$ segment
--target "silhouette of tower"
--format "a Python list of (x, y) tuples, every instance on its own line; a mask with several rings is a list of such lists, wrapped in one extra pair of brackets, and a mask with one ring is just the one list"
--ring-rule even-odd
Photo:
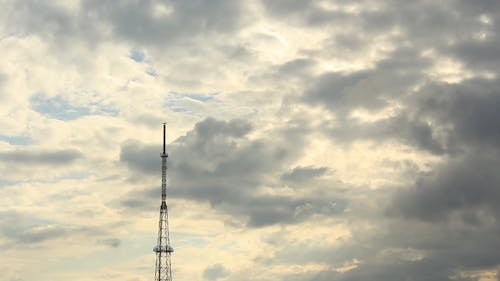
[(166, 202), (167, 180), (166, 178), (167, 174), (167, 159), (168, 155), (166, 152), (166, 123), (163, 123), (163, 151), (161, 155), (162, 170), (161, 195), (161, 202), (157, 243), (153, 250), (156, 254), (155, 281), (172, 281), (171, 270), (171, 253), (174, 251), (170, 244), (168, 217), (168, 208)]

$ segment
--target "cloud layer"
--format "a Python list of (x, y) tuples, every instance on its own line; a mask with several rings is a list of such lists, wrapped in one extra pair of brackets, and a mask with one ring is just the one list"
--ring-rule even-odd
[(0, 48), (4, 58), (0, 63), (0, 199), (0, 280), (149, 280), (153, 271), (160, 182), (161, 122), (168, 121), (168, 199), (174, 248), (174, 279), (197, 280), (441, 280), (493, 281), (499, 279), (499, 203), (500, 133), (500, 93), (499, 88), (500, 4), (496, 1), (349, 1), (145, 1), (6, 1), (0, 4)]

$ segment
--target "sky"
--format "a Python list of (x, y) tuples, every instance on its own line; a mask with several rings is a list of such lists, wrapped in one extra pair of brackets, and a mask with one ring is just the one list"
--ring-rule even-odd
[(381, 1), (300, 0), (246, 1), (220, 0), (104, 0), (18, 1), (0, 0), (0, 281), (14, 281), (144, 281), (153, 279), (161, 189), (162, 122), (168, 122), (168, 198), (174, 280), (245, 281), (359, 281), (500, 281), (500, 15), (499, 0)]

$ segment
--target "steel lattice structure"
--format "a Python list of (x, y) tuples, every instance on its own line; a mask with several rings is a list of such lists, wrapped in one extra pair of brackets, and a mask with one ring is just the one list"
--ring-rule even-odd
[(166, 152), (166, 125), (164, 122), (163, 127), (163, 151), (161, 155), (162, 171), (162, 181), (161, 185), (162, 191), (162, 197), (160, 210), (159, 227), (157, 242), (157, 244), (153, 249), (156, 254), (155, 281), (172, 281), (171, 268), (171, 256), (173, 249), (170, 243), (169, 231), (168, 216), (168, 208), (166, 203), (167, 179), (167, 159), (168, 155)]

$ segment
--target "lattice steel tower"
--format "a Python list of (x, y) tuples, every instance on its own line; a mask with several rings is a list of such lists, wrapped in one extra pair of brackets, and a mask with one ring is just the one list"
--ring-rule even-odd
[(168, 217), (168, 208), (166, 203), (167, 179), (167, 159), (168, 155), (166, 152), (166, 122), (163, 125), (163, 151), (161, 155), (162, 171), (162, 181), (161, 185), (162, 191), (162, 198), (161, 202), (157, 243), (153, 250), (156, 254), (155, 281), (172, 281), (171, 270), (171, 253), (174, 251), (170, 244)]

